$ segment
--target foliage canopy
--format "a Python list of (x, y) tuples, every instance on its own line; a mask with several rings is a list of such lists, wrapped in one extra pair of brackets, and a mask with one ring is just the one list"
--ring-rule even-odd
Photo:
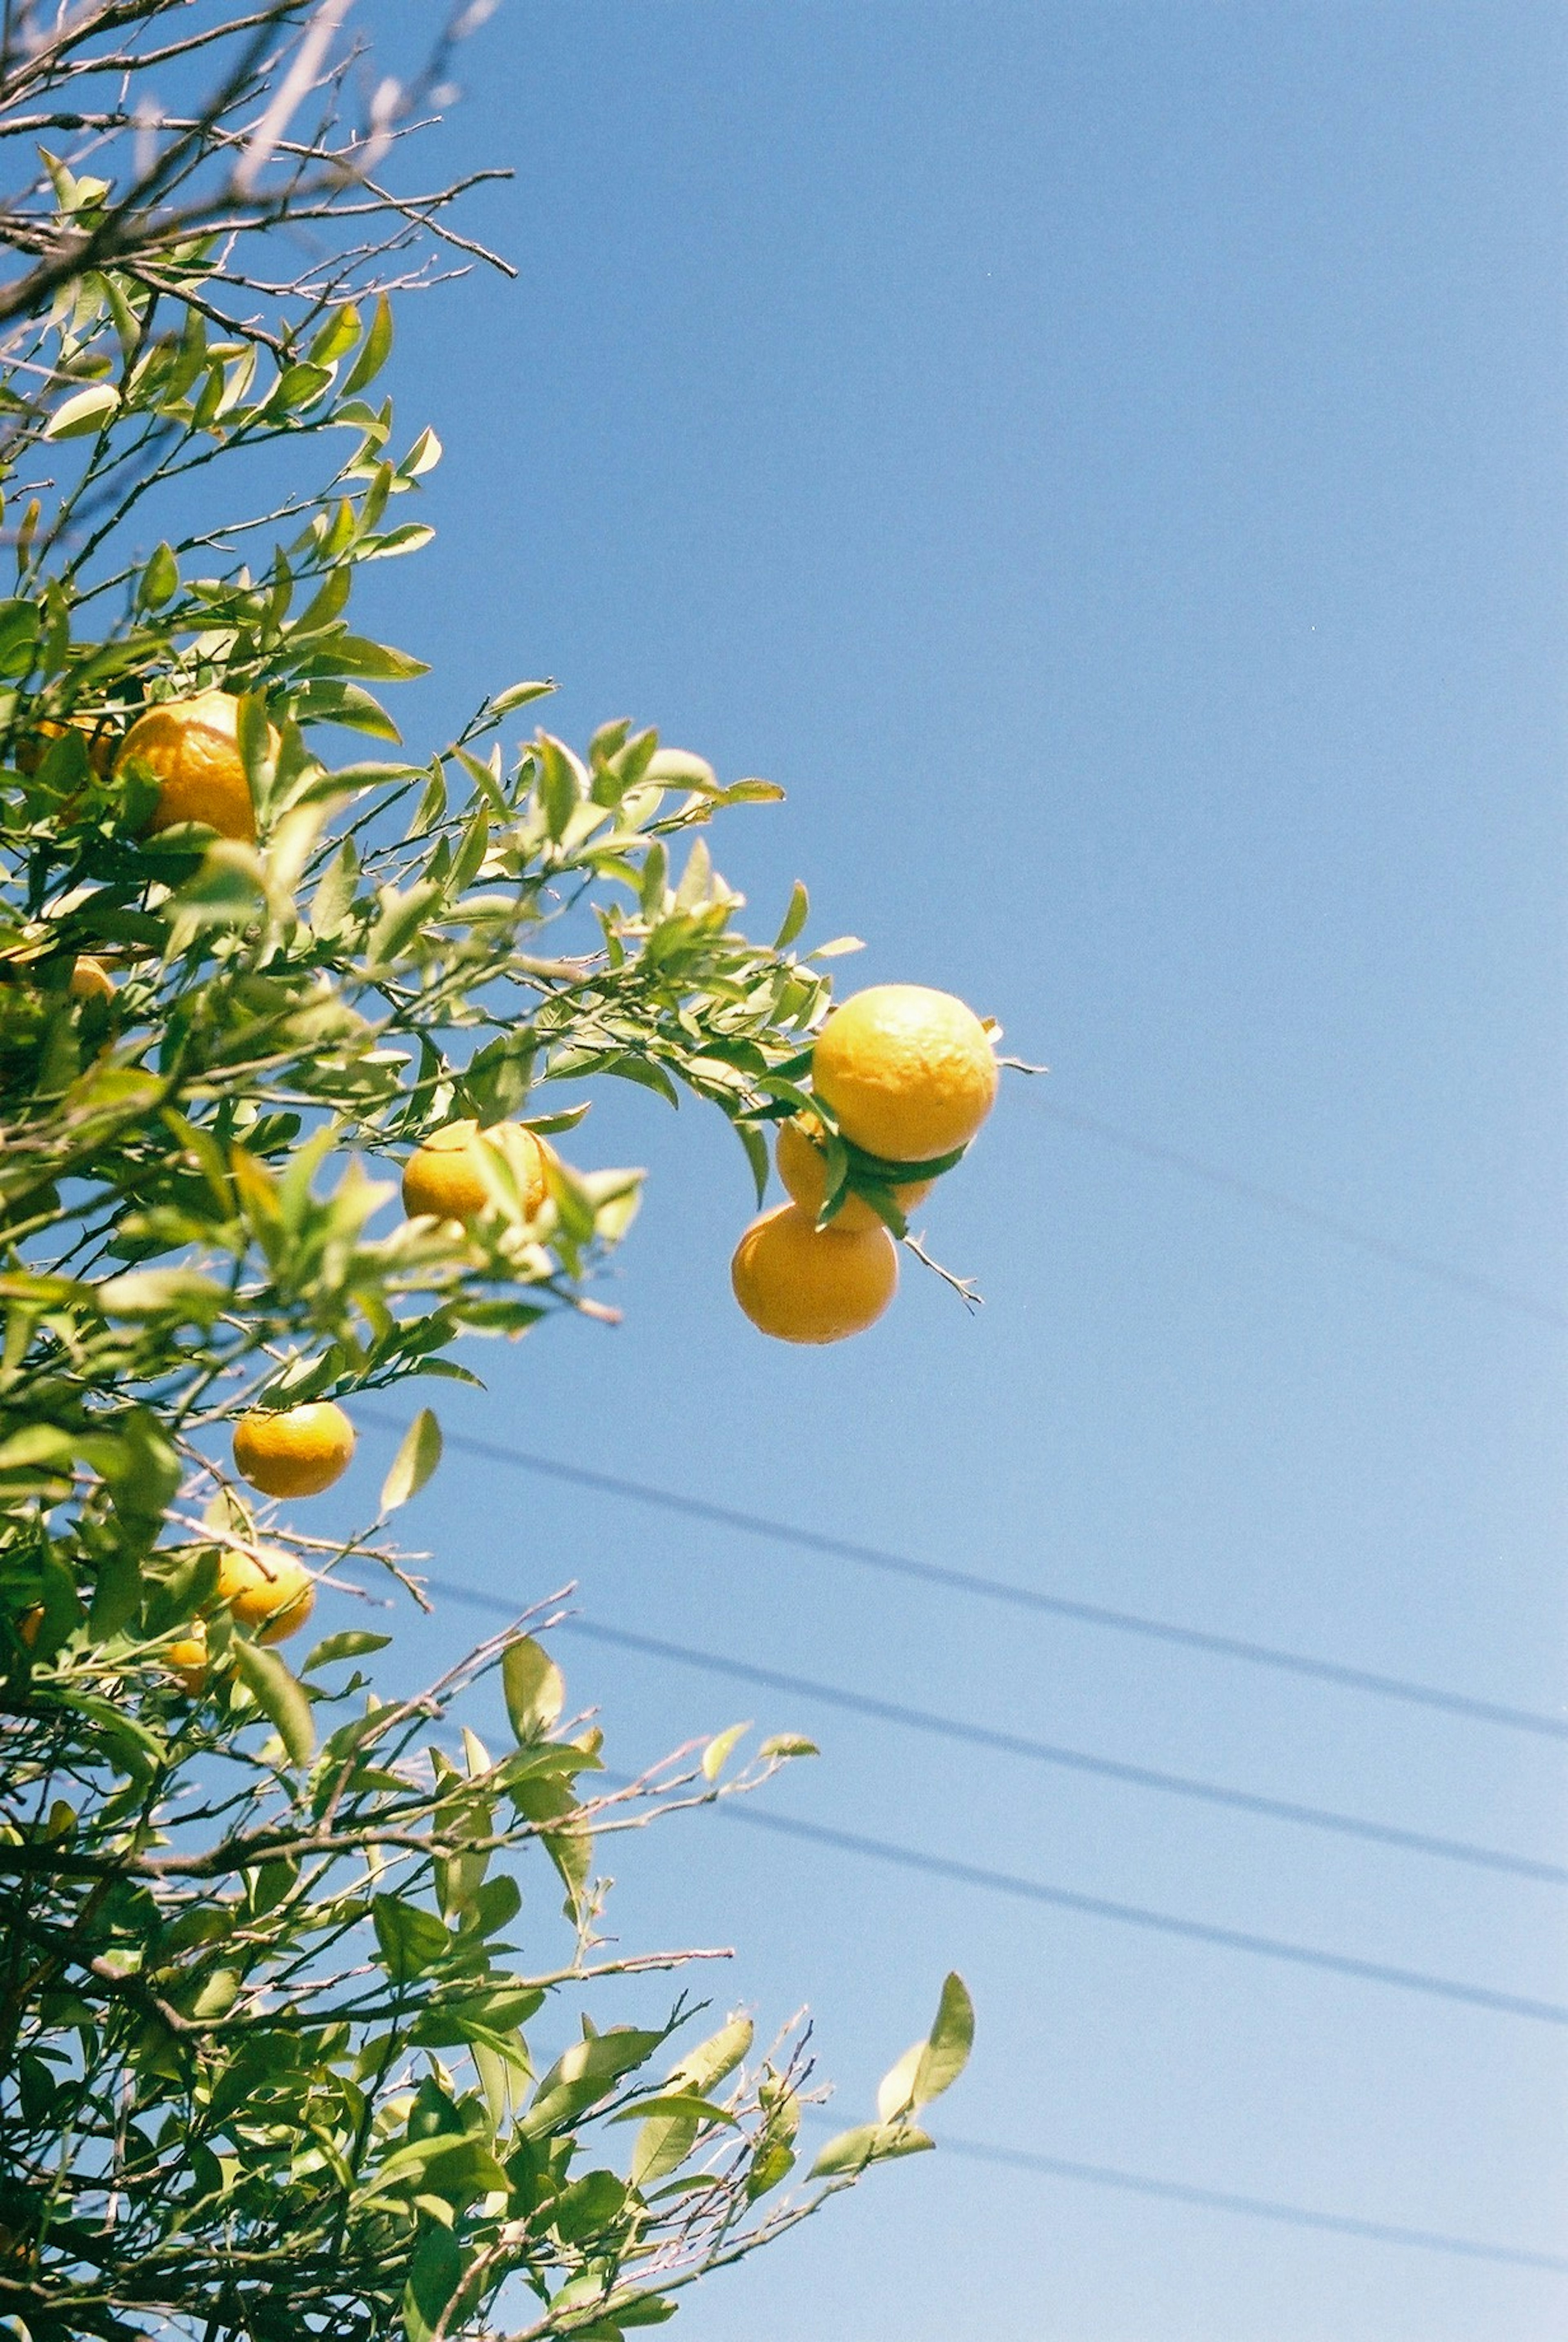
[[(226, 1466), (223, 1429), (243, 1412), (471, 1375), (450, 1353), (462, 1336), (518, 1336), (556, 1309), (600, 1310), (589, 1287), (636, 1206), (635, 1171), (574, 1169), (549, 1146), (545, 1207), (532, 1210), (501, 1146), (485, 1152), (489, 1207), (472, 1223), (375, 1222), (401, 1156), (454, 1117), (563, 1133), (544, 1086), (610, 1074), (717, 1105), (763, 1174), (765, 1125), (803, 1104), (803, 1055), (828, 999), (822, 954), (800, 954), (804, 889), (771, 945), (747, 940), (703, 836), (716, 815), (777, 795), (616, 721), (578, 752), (548, 732), (510, 736), (544, 682), (499, 687), (439, 754), (409, 759), (381, 695), (422, 662), (354, 629), (348, 606), (360, 566), (415, 552), (432, 532), (410, 512), (440, 449), (428, 428), (404, 441), (381, 388), (408, 234), (442, 218), (448, 195), (399, 198), (376, 175), (474, 7), (377, 120), (343, 131), (342, 6), (12, 8), (0, 59), (0, 135), (59, 136), (0, 213), (0, 242), (17, 263), (0, 298), (0, 472), (15, 584), (0, 606), (0, 2323), (18, 2337), (584, 2335), (603, 2342), (670, 2315), (678, 2288), (791, 2227), (872, 2162), (927, 2146), (917, 2113), (962, 2067), (973, 2019), (951, 1977), (930, 2037), (888, 2076), (875, 2121), (834, 2140), (791, 2193), (809, 2053), (798, 2035), (757, 2053), (744, 2017), (703, 2036), (684, 1995), (655, 2027), (594, 2022), (540, 2072), (531, 2048), (566, 1991), (700, 1956), (604, 1952), (595, 1843), (672, 1807), (753, 1786), (808, 1746), (784, 1736), (734, 1770), (732, 1735), (626, 1784), (611, 1777), (546, 1649), (549, 1604), (412, 1697), (376, 1689), (376, 1632), (332, 1633), (295, 1668), (218, 1599), (223, 1556), (283, 1548), (329, 1585), (406, 1574), (383, 1528), (440, 1460), (434, 1416), (420, 1413), (365, 1534), (344, 1547), (255, 1503)], [(157, 775), (119, 744), (146, 708), (213, 688), (235, 696), (255, 843), (186, 824), (153, 832)], [(279, 285), (255, 258), (256, 235), (300, 215), (338, 233), (329, 258)], [(557, 1956), (519, 1951), (520, 1878), (551, 1865), (565, 1903)], [(222, 55), (211, 97), (149, 127), (137, 86)], [(204, 475), (281, 449), (292, 485), (248, 509)], [(495, 1678), (514, 1744), (498, 1756), (464, 1722), (464, 1701)], [(205, 1667), (180, 1676), (170, 1657), (201, 1624)], [(375, 760), (339, 761), (345, 726), (375, 746)]]

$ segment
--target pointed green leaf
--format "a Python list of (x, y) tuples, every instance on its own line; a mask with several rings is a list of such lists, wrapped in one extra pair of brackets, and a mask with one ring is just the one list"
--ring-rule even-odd
[(794, 886), (789, 904), (783, 922), (774, 941), (774, 949), (782, 953), (802, 933), (809, 916), (810, 904), (807, 890), (802, 882), (796, 881)]
[(380, 371), (391, 351), (394, 334), (393, 314), (387, 298), (385, 294), (378, 295), (369, 332), (353, 365), (343, 385), (343, 395), (350, 396), (365, 387)]
[(971, 1997), (962, 1977), (952, 1971), (944, 1982), (938, 2011), (916, 2071), (913, 2093), (914, 2105), (922, 2107), (950, 2087), (963, 2072), (971, 2055), (974, 2028), (974, 2013)]
[(272, 1650), (236, 1637), (234, 1646), (234, 1656), (241, 1678), (278, 1731), (291, 1759), (299, 1766), (307, 1763), (315, 1748), (315, 1729), (309, 1700), (284, 1662)]
[(534, 1638), (523, 1636), (508, 1646), (502, 1661), (503, 1687), (510, 1721), (519, 1746), (528, 1746), (545, 1737), (560, 1717), (564, 1702), (564, 1684), (561, 1670)]
[(708, 1744), (701, 1761), (701, 1769), (704, 1777), (711, 1782), (716, 1779), (732, 1752), (752, 1726), (746, 1721), (733, 1726), (714, 1737)]
[(554, 693), (557, 687), (553, 680), (546, 679), (518, 683), (490, 697), (486, 703), (486, 714), (504, 715), (535, 699)]
[(428, 1407), (422, 1409), (405, 1433), (381, 1491), (380, 1510), (385, 1516), (406, 1503), (425, 1486), (441, 1462), (444, 1438), (434, 1412)]

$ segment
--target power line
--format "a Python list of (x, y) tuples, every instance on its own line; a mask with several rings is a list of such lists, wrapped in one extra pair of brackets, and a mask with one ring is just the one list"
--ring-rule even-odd
[(1224, 1948), (1478, 2007), (1496, 2013), (1568, 2027), (1568, 2007), (1213, 1924), (1060, 1887), (858, 1834), (759, 1810), (732, 1797), (715, 1807), (728, 1820), (980, 1889)]
[[(902, 1577), (995, 1601), (1016, 1608), (1171, 1644), (1463, 1716), (1467, 1719), (1568, 1740), (1568, 1720), (1253, 1642), (1044, 1592), (1017, 1583), (915, 1559), (523, 1450), (457, 1434), (446, 1434), (445, 1446), (486, 1461), (505, 1464), (565, 1483)], [(358, 1420), (368, 1426), (400, 1436), (408, 1426), (373, 1410), (358, 1409)]]
[(1093, 1116), (1069, 1110), (1032, 1091), (1031, 1103), (1053, 1119), (1124, 1150), (1178, 1170), (1210, 1186), (1292, 1218), (1341, 1242), (1499, 1306), (1556, 1326), (1568, 1326), (1568, 1310), (1516, 1292), (1484, 1276), (1436, 1259), (1287, 1196), (1166, 1146), (1144, 1138)]
[[(556, 1630), (682, 1664), (709, 1674), (794, 1696), (959, 1743), (1258, 1815), (1560, 1886), (1568, 1884), (1568, 1868), (1563, 1866), (1150, 1768), (961, 1720), (573, 1615), (557, 1620)], [(508, 1616), (516, 1616), (516, 1603), (444, 1578), (426, 1577), (426, 1586), (458, 1603)]]
[[(1134, 1765), (956, 1719), (576, 1616), (560, 1619), (558, 1629), (721, 1676), (961, 1743), (1253, 1814), (1561, 1886), (1568, 1884), (1568, 1867)], [(444, 1581), (426, 1581), (452, 1598), (514, 1616), (516, 1605)]]
[(1363, 2240), (1413, 2247), (1457, 2257), (1568, 2275), (1568, 2257), (1300, 2207), (956, 2137), (944, 2133), (937, 2140), (939, 2151), (980, 2163), (1150, 2196), (1190, 2206), (1338, 2234)]

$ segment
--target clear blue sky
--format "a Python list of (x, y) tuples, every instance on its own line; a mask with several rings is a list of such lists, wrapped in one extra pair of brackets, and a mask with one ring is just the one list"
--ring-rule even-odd
[[(508, 5), (464, 60), (469, 94), (440, 151), (518, 172), (471, 215), (521, 265), (406, 306), (392, 380), (408, 431), (433, 420), (447, 450), (426, 501), (439, 543), (367, 588), (365, 616), (436, 665), (407, 722), (426, 747), (488, 687), (553, 672), (565, 734), (623, 713), (790, 795), (714, 834), (716, 858), (770, 933), (796, 875), (812, 886), (817, 931), (868, 939), (844, 978), (936, 983), (994, 1014), (1050, 1078), (1015, 1085), (928, 1217), (934, 1247), (988, 1296), (975, 1319), (912, 1263), (897, 1308), (868, 1338), (821, 1354), (764, 1344), (732, 1307), (726, 1260), (752, 1206), (740, 1154), (720, 1125), (631, 1092), (605, 1098), (574, 1143), (580, 1160), (649, 1164), (649, 1202), (619, 1264), (620, 1331), (566, 1328), (476, 1356), (488, 1392), (437, 1396), (446, 1426), (1023, 1583), (1563, 1715), (1563, 1331), (1077, 1127), (1051, 1109), (1113, 1126), (1557, 1309), (1563, 1307), (1564, 15), (1557, 5)], [(1563, 2028), (1023, 1904), (704, 1817), (615, 1853), (626, 1941), (734, 1943), (730, 1996), (774, 2023), (808, 1998), (847, 2121), (960, 1967), (981, 2012), (974, 2068), (941, 2114), (955, 2135), (1173, 2182), (1563, 2254)], [(1561, 1860), (1566, 1746), (924, 1589), (454, 1456), (407, 1519), (444, 1575), (524, 1600), (574, 1576), (588, 1616), (1094, 1753)], [(881, 2174), (812, 2233), (706, 2289), (684, 2315), (691, 2341), (1541, 2342), (1563, 2332), (1568, 2282), (938, 2156)], [(1568, 1998), (1563, 1890), (974, 1752), (599, 1646), (561, 1648), (623, 1763), (744, 1716), (814, 1733), (824, 1755), (771, 1792), (774, 1809), (1099, 1896), (1546, 1999)], [(444, 1610), (444, 1646), (481, 1623)]]

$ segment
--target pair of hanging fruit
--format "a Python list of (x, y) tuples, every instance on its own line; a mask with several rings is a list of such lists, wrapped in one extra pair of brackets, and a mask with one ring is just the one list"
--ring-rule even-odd
[(898, 1288), (898, 1254), (894, 1234), (966, 1150), (994, 1103), (999, 1076), (992, 1033), (965, 1004), (946, 993), (914, 985), (884, 985), (854, 995), (828, 1016), (812, 1051), (811, 1081), (823, 1114), (799, 1116), (780, 1126), (775, 1166), (791, 1200), (756, 1218), (744, 1234), (731, 1263), (734, 1290), (744, 1314), (764, 1334), (798, 1344), (825, 1344), (864, 1331), (882, 1316)]

